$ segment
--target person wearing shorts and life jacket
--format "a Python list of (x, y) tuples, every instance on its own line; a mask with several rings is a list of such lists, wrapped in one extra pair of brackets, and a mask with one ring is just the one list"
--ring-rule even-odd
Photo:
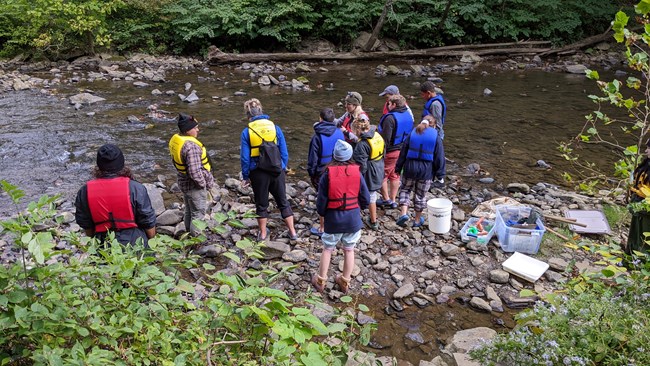
[(122, 244), (140, 244), (148, 248), (148, 240), (156, 236), (156, 216), (146, 189), (142, 184), (134, 180), (130, 168), (126, 167), (123, 152), (114, 144), (105, 144), (98, 149), (96, 163), (97, 165), (93, 172), (94, 179), (90, 180), (78, 191), (75, 202), (76, 211), (75, 218), (78, 225), (85, 230), (86, 234), (102, 241), (106, 239), (109, 231), (114, 232), (116, 241)]
[(403, 145), (396, 166), (396, 170), (403, 171), (399, 194), (400, 214), (396, 223), (400, 226), (405, 226), (409, 219), (408, 210), (411, 193), (414, 193), (413, 204), (415, 214), (413, 226), (415, 228), (423, 226), (425, 220), (422, 216), (426, 203), (425, 197), (431, 185), (434, 176), (444, 177), (446, 168), (444, 150), (441, 138), (432, 123), (432, 119), (428, 118), (423, 120), (407, 137)]
[[(383, 108), (382, 115), (386, 115), (390, 111), (388, 107), (390, 97), (394, 95), (400, 95), (400, 93), (399, 88), (395, 85), (390, 85), (386, 87), (382, 93), (379, 93), (379, 96), (381, 96), (385, 97), (385, 102)], [(408, 105), (408, 103), (404, 103), (408, 111), (411, 115), (413, 118), (413, 114), (412, 111)]]
[(335, 120), (335, 122), (339, 128), (343, 131), (347, 142), (353, 145), (358, 141), (358, 137), (353, 134), (352, 127), (352, 122), (358, 118), (369, 120), (369, 116), (363, 109), (361, 105), (362, 101), (362, 96), (357, 92), (348, 92), (344, 100), (346, 112), (342, 116)]
[(393, 95), (389, 100), (389, 112), (383, 115), (378, 126), (378, 131), (384, 139), (386, 146), (386, 152), (384, 160), (384, 168), (385, 172), (381, 192), (382, 199), (377, 201), (377, 205), (387, 208), (398, 208), (396, 201), (400, 183), (400, 171), (395, 169), (395, 166), (401, 150), (404, 141), (413, 128), (414, 121), (412, 114), (408, 113), (405, 97), (399, 95)]
[[(241, 132), (241, 139), (240, 160), (242, 176), (245, 185), (250, 184), (253, 190), (259, 231), (257, 237), (258, 242), (266, 240), (270, 237), (267, 227), (269, 214), (268, 210), (269, 204), (269, 192), (273, 197), (289, 232), (289, 240), (297, 240), (298, 236), (295, 230), (293, 212), (286, 196), (286, 170), (289, 158), (287, 146), (282, 130), (270, 120), (269, 116), (264, 114), (261, 103), (258, 99), (253, 98), (244, 103), (244, 110), (249, 122), (246, 128)], [(261, 146), (265, 142), (276, 144), (281, 156), (281, 168), (279, 172), (273, 172), (258, 168)]]
[(370, 199), (368, 189), (360, 171), (360, 167), (352, 161), (353, 149), (351, 145), (344, 141), (337, 141), (334, 149), (333, 160), (326, 169), (320, 181), (317, 202), (317, 212), (325, 218), (325, 231), (321, 237), (324, 247), (321, 254), (318, 272), (313, 274), (311, 282), (317, 291), (323, 292), (328, 278), (328, 272), (332, 254), (339, 241), (343, 243), (344, 257), (343, 274), (336, 276), (335, 282), (343, 293), (347, 293), (351, 282), (351, 276), (354, 266), (354, 249), (361, 237), (361, 231), (363, 224), (361, 218), (361, 210), (367, 208)]
[(371, 230), (379, 230), (379, 225), (377, 219), (377, 206), (376, 204), (378, 193), (382, 186), (384, 175), (384, 162), (385, 146), (384, 141), (380, 134), (376, 131), (376, 126), (370, 125), (369, 121), (358, 119), (353, 122), (353, 129), (356, 135), (359, 136), (359, 141), (354, 148), (353, 159), (360, 167), (361, 174), (364, 178), (370, 192), (369, 213), (369, 217), (366, 223)]
[(207, 209), (208, 191), (214, 186), (214, 178), (212, 174), (212, 169), (205, 146), (197, 139), (199, 132), (198, 121), (192, 116), (181, 112), (178, 117), (178, 123), (179, 133), (172, 136), (169, 143), (169, 148), (173, 163), (177, 171), (177, 180), (179, 187), (183, 194), (185, 207), (184, 214), (184, 220), (185, 230), (195, 236), (201, 233), (193, 224), (193, 220), (204, 220)]
[[(325, 108), (320, 111), (320, 121), (314, 124), (314, 134), (311, 139), (309, 147), (307, 169), (312, 185), (317, 191), (320, 178), (327, 165), (331, 162), (336, 141), (345, 139), (342, 131), (338, 128), (334, 122), (335, 117), (334, 112), (331, 108)], [(313, 234), (318, 236), (322, 235), (324, 228), (324, 219), (320, 216), (318, 229), (312, 227), (310, 231)]]

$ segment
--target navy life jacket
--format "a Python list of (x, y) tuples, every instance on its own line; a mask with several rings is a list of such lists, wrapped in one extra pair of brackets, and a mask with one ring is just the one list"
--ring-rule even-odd
[(429, 127), (423, 131), (423, 134), (417, 134), (415, 129), (411, 132), (409, 146), (407, 154), (408, 159), (428, 161), (434, 161), (434, 155), (438, 134), (437, 129)]
[(422, 115), (423, 119), (426, 116), (431, 114), (430, 112), (430, 108), (433, 102), (435, 101), (439, 101), (442, 107), (441, 120), (442, 121), (435, 121), (441, 126), (443, 126), (445, 121), (447, 108), (446, 104), (442, 95), (438, 94), (436, 96), (431, 98), (426, 102), (423, 110)]
[(388, 115), (392, 115), (396, 121), (396, 125), (393, 132), (393, 136), (391, 136), (391, 141), (389, 142), (389, 146), (399, 145), (403, 142), (406, 136), (410, 133), (413, 128), (413, 118), (406, 108), (403, 112), (397, 112), (393, 111), (386, 114), (381, 118), (378, 128), (379, 132), (382, 132), (383, 128), (383, 122)]

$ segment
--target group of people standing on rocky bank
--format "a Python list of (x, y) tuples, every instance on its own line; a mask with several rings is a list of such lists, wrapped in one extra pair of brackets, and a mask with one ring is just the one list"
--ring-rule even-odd
[[(311, 227), (311, 233), (320, 237), (324, 245), (318, 272), (312, 276), (312, 285), (319, 291), (324, 291), (331, 256), (338, 243), (342, 242), (344, 253), (344, 272), (335, 279), (342, 292), (347, 293), (354, 264), (354, 249), (360, 238), (363, 225), (362, 210), (369, 209), (366, 223), (371, 230), (378, 230), (377, 207), (400, 210), (396, 225), (405, 226), (411, 219), (408, 213), (412, 193), (414, 213), (412, 227), (424, 226), (425, 195), (432, 184), (444, 185), (445, 161), (443, 144), (446, 103), (431, 81), (421, 83), (420, 93), (424, 101), (421, 122), (416, 125), (413, 113), (396, 85), (391, 85), (378, 95), (386, 97), (383, 113), (376, 126), (371, 124), (370, 118), (362, 107), (362, 95), (350, 91), (345, 98), (345, 113), (337, 119), (331, 107), (320, 110), (320, 120), (314, 124), (314, 134), (310, 142), (307, 171), (317, 195), (318, 227)], [(144, 245), (155, 235), (155, 214), (145, 188), (133, 180), (129, 169), (124, 166), (124, 157), (118, 146), (107, 144), (99, 148), (94, 178), (78, 191), (76, 202), (76, 221), (89, 235), (104, 240), (109, 232), (115, 232), (116, 239), (123, 244), (134, 243), (141, 239)], [(260, 100), (250, 99), (244, 103), (244, 111), (249, 122), (241, 134), (240, 162), (243, 184), (252, 186), (259, 230), (256, 239), (261, 242), (271, 236), (267, 225), (269, 214), (269, 193), (273, 197), (287, 227), (290, 240), (298, 240), (292, 209), (286, 195), (285, 181), (289, 155), (282, 129), (265, 114)], [(214, 184), (210, 160), (205, 147), (198, 139), (199, 123), (192, 115), (180, 113), (178, 119), (179, 133), (173, 135), (169, 142), (170, 155), (177, 172), (178, 185), (183, 194), (185, 210), (184, 221), (186, 231), (196, 235), (199, 231), (191, 222), (205, 218), (210, 191)]]

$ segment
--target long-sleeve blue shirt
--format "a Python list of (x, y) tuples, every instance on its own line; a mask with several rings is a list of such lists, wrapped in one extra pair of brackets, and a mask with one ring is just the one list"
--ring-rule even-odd
[[(249, 129), (248, 126), (241, 132), (241, 138), (240, 161), (242, 174), (242, 178), (245, 180), (249, 179), (249, 175), (250, 171), (256, 169), (259, 157), (251, 157), (251, 150)], [(289, 157), (286, 141), (281, 129), (275, 124), (277, 144), (281, 153), (282, 163), (282, 169), (287, 169)], [(259, 115), (251, 119), (251, 122), (260, 119), (270, 119), (268, 115)]]

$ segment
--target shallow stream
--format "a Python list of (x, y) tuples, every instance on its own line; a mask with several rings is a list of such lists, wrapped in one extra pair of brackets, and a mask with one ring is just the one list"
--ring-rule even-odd
[[(341, 102), (347, 91), (356, 91), (362, 94), (364, 108), (375, 123), (380, 119), (384, 98), (377, 95), (389, 84), (397, 85), (416, 115), (420, 114), (423, 102), (419, 96), (420, 77), (375, 76), (375, 64), (365, 63), (312, 65), (315, 70), (321, 66), (329, 70), (306, 74), (313, 91), (309, 92), (274, 87), (263, 87), (251, 82), (249, 72), (227, 67), (217, 67), (191, 72), (180, 70), (167, 74), (167, 82), (138, 88), (128, 81), (81, 81), (59, 86), (48, 94), (31, 91), (0, 94), (0, 177), (26, 191), (28, 197), (35, 199), (43, 193), (60, 193), (71, 200), (81, 185), (90, 178), (97, 148), (107, 142), (117, 143), (123, 150), (127, 161), (141, 182), (161, 180), (169, 185), (175, 181), (175, 172), (170, 160), (167, 146), (170, 136), (178, 131), (175, 123), (156, 123), (143, 119), (148, 124), (134, 124), (127, 121), (129, 114), (142, 117), (153, 103), (175, 115), (181, 111), (192, 114), (201, 122), (199, 138), (212, 152), (216, 178), (221, 184), (226, 176), (239, 174), (239, 138), (245, 123), (242, 102), (253, 97), (260, 99), (266, 111), (283, 130), (289, 147), (291, 167), (295, 174), (293, 180), (304, 179), (308, 145), (319, 110), (325, 107), (334, 107), (337, 116), (343, 113)], [(440, 75), (448, 106), (445, 145), (447, 158), (455, 162), (448, 173), (453, 176), (470, 163), (477, 163), (496, 180), (494, 184), (547, 182), (563, 186), (562, 172), (570, 168), (557, 150), (558, 143), (575, 137), (584, 124), (584, 116), (595, 108), (586, 96), (597, 93), (595, 82), (578, 75), (528, 70), (503, 72), (486, 64), (469, 73)], [(495, 315), (477, 313), (458, 303), (435, 305), (420, 311), (415, 305), (398, 315), (388, 316), (384, 313), (386, 298), (366, 299), (372, 305), (372, 316), (381, 323), (375, 338), (376, 344), (389, 347), (380, 351), (417, 364), (420, 359), (432, 360), (439, 344), (418, 344), (418, 336), (434, 332), (441, 342), (457, 330), (480, 326), (504, 329), (513, 325), (511, 314)], [(88, 89), (107, 101), (77, 109), (68, 103), (68, 97)], [(183, 103), (176, 95), (152, 96), (153, 88), (187, 94), (185, 83), (191, 83), (201, 100), (194, 104)], [(7, 195), (0, 197), (0, 218), (13, 212)], [(605, 163), (611, 155), (604, 148), (584, 152)], [(543, 160), (551, 166), (550, 170), (535, 167), (536, 160)], [(485, 88), (492, 90), (492, 95), (484, 96)], [(245, 92), (246, 96), (234, 96), (234, 92)], [(46, 72), (36, 76), (51, 78)], [(298, 75), (287, 74), (289, 80)]]

